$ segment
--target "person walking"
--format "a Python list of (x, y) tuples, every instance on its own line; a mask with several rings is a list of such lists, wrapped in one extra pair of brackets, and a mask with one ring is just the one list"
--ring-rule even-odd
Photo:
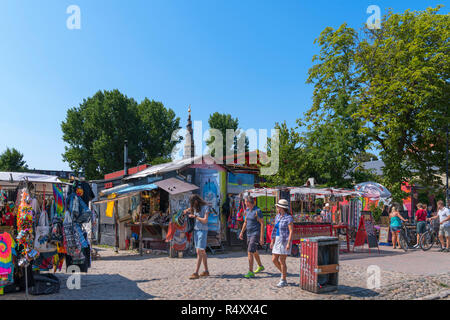
[[(208, 230), (208, 217), (212, 210), (210, 206), (198, 195), (195, 194), (190, 197), (190, 208), (184, 210), (184, 214), (188, 214), (189, 218), (195, 218), (194, 235), (194, 242), (197, 254), (197, 263), (195, 272), (188, 279), (198, 279), (201, 277), (205, 277), (209, 276), (209, 272), (208, 268), (206, 251)], [(199, 272), (202, 262), (204, 266), (204, 272), (199, 275)]]
[(287, 257), (291, 252), (293, 232), (293, 219), (288, 210), (289, 208), (287, 200), (281, 198), (276, 205), (278, 214), (275, 219), (275, 225), (272, 231), (270, 248), (272, 249), (272, 260), (274, 264), (281, 273), (281, 279), (277, 286), (279, 287), (283, 287), (288, 285), (286, 278), (287, 278), (287, 268), (286, 261)]
[(417, 240), (416, 245), (412, 247), (414, 248), (419, 248), (420, 246), (419, 241), (422, 234), (425, 233), (426, 229), (427, 212), (426, 210), (427, 206), (428, 205), (419, 203), (418, 205), (417, 203), (417, 209), (418, 209), (415, 214), (416, 220), (416, 228)]
[(391, 209), (390, 215), (390, 227), (392, 235), (393, 250), (394, 249), (398, 248), (396, 246), (397, 244), (399, 248), (401, 248), (400, 244), (399, 235), (398, 235), (401, 230), (401, 225), (402, 227), (401, 221), (407, 222), (408, 220), (403, 218), (400, 214), (400, 213), (397, 206), (393, 205)]
[(326, 203), (323, 210), (321, 212), (322, 222), (329, 223), (333, 222), (332, 221), (332, 219), (330, 205), (329, 203)]
[[(441, 242), (443, 248), (438, 251), (443, 252), (450, 252), (450, 213), (449, 209), (444, 206), (444, 202), (440, 199), (437, 203), (438, 209), (438, 214), (435, 216), (428, 219), (430, 221), (434, 220), (439, 218), (440, 225), (439, 230), (439, 238)], [(445, 240), (446, 237), (446, 242)]]
[[(255, 201), (251, 196), (246, 196), (244, 199), (246, 207), (246, 217), (240, 234), (239, 239), (243, 240), (244, 236), (244, 232), (247, 231), (248, 258), (249, 264), (249, 272), (243, 277), (248, 278), (255, 277), (255, 273), (258, 273), (264, 271), (264, 267), (262, 264), (258, 251), (258, 245), (262, 245), (264, 242), (264, 223), (262, 211), (255, 205)], [(253, 270), (254, 260), (256, 260), (258, 267), (254, 272)]]

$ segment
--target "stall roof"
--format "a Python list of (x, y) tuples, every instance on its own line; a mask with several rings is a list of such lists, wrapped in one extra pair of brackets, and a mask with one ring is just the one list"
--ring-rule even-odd
[(166, 191), (170, 194), (173, 195), (187, 192), (199, 189), (199, 187), (195, 185), (185, 182), (175, 178), (170, 178), (168, 179), (156, 182), (155, 183), (158, 187)]
[(271, 196), (276, 196), (279, 189), (273, 188), (259, 188), (255, 189), (252, 189), (244, 191), (245, 194), (249, 194), (252, 197)]
[(354, 195), (359, 196), (361, 193), (357, 191), (353, 190), (333, 188), (320, 188), (298, 187), (285, 187), (281, 188), (258, 188), (245, 191), (254, 197), (265, 196), (276, 196), (278, 190), (284, 189), (288, 189), (291, 195), (298, 194), (313, 194), (319, 196), (332, 196), (330, 195), (339, 196), (349, 196)]
[(150, 167), (142, 171), (127, 177), (123, 180), (128, 180), (142, 178), (152, 175), (160, 174), (178, 170), (182, 169), (193, 164), (214, 164), (216, 160), (209, 155), (205, 155), (203, 156), (197, 156), (197, 157), (178, 160), (153, 166)]
[(41, 174), (21, 172), (0, 172), (0, 184), (3, 185), (11, 184), (9, 185), (17, 184), (22, 181), (27, 180), (33, 183), (42, 183), (55, 184), (62, 183), (57, 176), (53, 176)]

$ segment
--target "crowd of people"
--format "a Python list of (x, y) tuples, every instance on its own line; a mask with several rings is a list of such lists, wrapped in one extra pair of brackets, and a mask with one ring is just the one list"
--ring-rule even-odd
[[(272, 240), (270, 246), (272, 250), (272, 260), (274, 265), (281, 272), (281, 279), (277, 286), (282, 287), (287, 286), (287, 271), (286, 258), (291, 252), (293, 232), (293, 219), (289, 212), (289, 206), (287, 200), (281, 199), (276, 205), (277, 211), (274, 228), (272, 232)], [(254, 198), (248, 196), (244, 199), (246, 207), (246, 218), (239, 237), (242, 241), (246, 232), (249, 269), (244, 278), (253, 278), (258, 273), (263, 272), (265, 268), (262, 263), (258, 250), (264, 243), (264, 221), (262, 211), (256, 206)], [(190, 219), (195, 219), (194, 236), (194, 243), (197, 254), (197, 262), (195, 271), (189, 278), (193, 280), (209, 276), (206, 251), (208, 226), (208, 217), (212, 210), (206, 202), (197, 195), (193, 195), (190, 199), (190, 207), (183, 211)], [(199, 273), (202, 263), (204, 267), (204, 271), (200, 275)], [(258, 269), (254, 270), (255, 261)]]
[[(437, 203), (437, 212), (432, 212), (432, 207), (425, 204), (419, 203), (417, 205), (417, 210), (415, 214), (416, 228), (416, 245), (412, 248), (419, 248), (419, 242), (421, 237), (426, 231), (427, 223), (430, 223), (432, 228), (438, 230), (439, 241), (441, 242), (441, 247), (440, 252), (450, 252), (450, 212), (448, 208), (446, 208), (443, 201), (439, 200)], [(400, 248), (400, 244), (399, 233), (402, 227), (402, 221), (405, 222), (409, 221), (400, 214), (399, 204), (394, 204), (391, 208), (389, 215), (390, 219), (390, 227), (392, 234), (393, 249)]]

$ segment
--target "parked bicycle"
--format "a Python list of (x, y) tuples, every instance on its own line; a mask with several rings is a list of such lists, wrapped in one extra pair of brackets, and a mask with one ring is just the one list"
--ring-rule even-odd
[(438, 245), (441, 250), (442, 248), (442, 244), (439, 239), (438, 234), (431, 224), (428, 224), (426, 228), (426, 232), (422, 234), (419, 240), (419, 244), (422, 250), (427, 251), (432, 248), (434, 244)]
[(416, 235), (415, 231), (411, 228), (407, 227), (412, 225), (408, 224), (402, 223), (402, 228), (400, 231), (399, 236), (399, 240), (401, 248), (405, 251), (408, 251), (408, 249), (413, 247), (416, 243)]

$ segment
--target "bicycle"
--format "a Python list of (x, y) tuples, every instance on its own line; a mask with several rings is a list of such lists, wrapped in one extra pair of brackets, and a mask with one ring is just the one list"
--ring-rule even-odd
[(413, 232), (408, 228), (407, 228), (406, 224), (402, 223), (402, 225), (401, 229), (399, 233), (399, 240), (401, 248), (406, 252), (409, 248), (413, 247), (416, 243), (416, 237), (414, 232)]
[(442, 244), (435, 229), (431, 226), (433, 225), (428, 224), (426, 228), (426, 232), (421, 235), (419, 240), (419, 244), (421, 248), (423, 251), (427, 251), (432, 248), (434, 244), (437, 244), (442, 250)]

